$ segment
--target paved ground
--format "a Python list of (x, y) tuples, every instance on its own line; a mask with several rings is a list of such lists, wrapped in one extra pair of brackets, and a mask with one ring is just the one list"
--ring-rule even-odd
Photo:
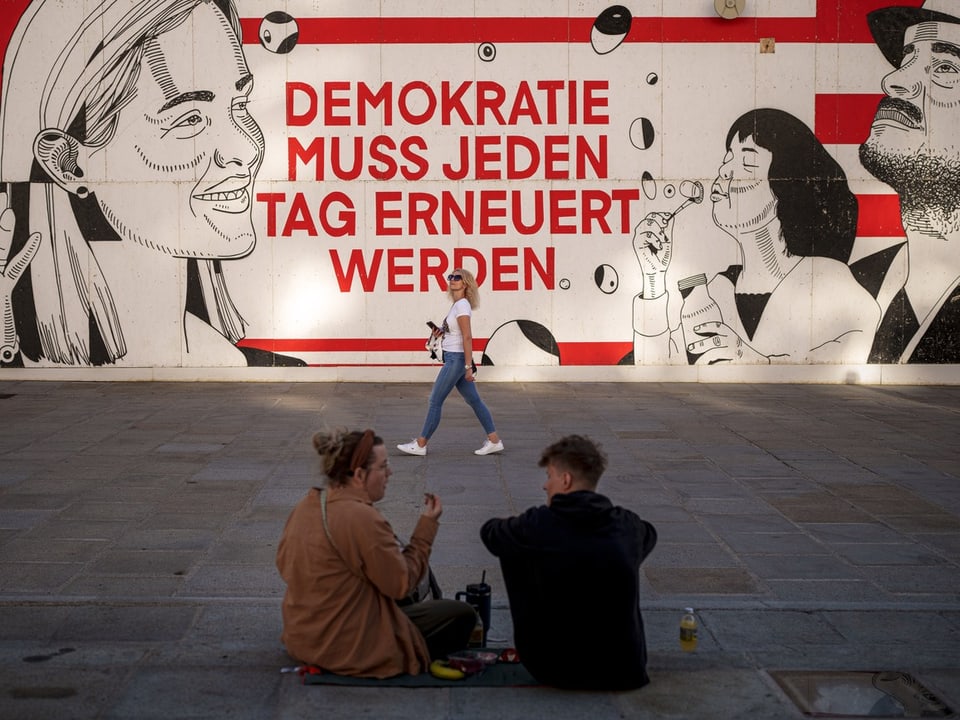
[[(402, 534), (410, 531), (424, 489), (440, 493), (446, 509), (432, 563), (448, 595), (486, 574), (494, 593), (493, 641), (509, 645), (512, 633), (500, 573), (476, 537), (481, 521), (541, 502), (542, 471), (535, 464), (543, 445), (568, 432), (585, 432), (603, 443), (612, 463), (600, 489), (656, 524), (661, 541), (642, 570), (652, 685), (631, 693), (573, 693), (542, 689), (400, 689), (306, 686), (279, 668), (291, 664), (279, 645), (281, 584), (273, 565), (276, 543), (289, 509), (318, 478), (308, 437), (324, 424), (375, 428), (393, 445), (418, 433), (429, 386), (420, 384), (207, 383), (81, 383), (0, 381), (4, 427), (0, 443), (0, 719), (55, 718), (438, 718), (451, 717), (662, 718), (803, 718), (771, 674), (785, 670), (883, 670), (909, 673), (955, 709), (960, 702), (960, 387), (602, 384), (484, 384), (482, 388), (508, 449), (502, 456), (475, 457), (483, 433), (459, 398), (453, 397), (426, 459), (390, 454), (395, 473), (381, 508)], [(698, 609), (702, 638), (696, 654), (681, 654), (676, 640), (679, 615), (688, 604)]]

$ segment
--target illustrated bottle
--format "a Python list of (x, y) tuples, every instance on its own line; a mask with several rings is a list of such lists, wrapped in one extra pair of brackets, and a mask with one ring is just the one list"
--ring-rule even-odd
[[(712, 333), (695, 333), (694, 328), (703, 323), (711, 321), (722, 322), (722, 315), (719, 307), (708, 292), (706, 275), (701, 273), (683, 279), (678, 282), (678, 288), (683, 299), (681, 311), (681, 325), (685, 351), (687, 345), (710, 336)], [(700, 355), (687, 352), (688, 364), (694, 364)]]
[(696, 649), (698, 641), (697, 634), (697, 622), (693, 608), (686, 608), (684, 613), (680, 620), (679, 633), (679, 638), (681, 649), (686, 652), (692, 652)]

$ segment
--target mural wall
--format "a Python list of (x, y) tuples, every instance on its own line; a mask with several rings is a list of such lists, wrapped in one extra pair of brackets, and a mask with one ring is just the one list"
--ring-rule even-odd
[(426, 322), (447, 314), (446, 275), (460, 266), (476, 273), (482, 295), (473, 328), (485, 363), (499, 366), (594, 365), (957, 363), (960, 357), (960, 3), (955, 0), (720, 0), (559, 1), (467, 0), (277, 0), (5, 0), (0, 36), (4, 56), (0, 104), (0, 300), (4, 309), (0, 361), (4, 367), (414, 366), (429, 363)]

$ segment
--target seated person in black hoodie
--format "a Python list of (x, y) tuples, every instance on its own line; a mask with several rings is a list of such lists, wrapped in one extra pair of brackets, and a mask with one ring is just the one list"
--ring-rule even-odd
[(530, 509), (516, 517), (488, 520), (481, 529), (481, 538), (488, 550), (500, 559), (514, 626), (514, 639), (521, 661), (539, 682), (561, 688), (620, 690), (638, 688), (648, 683), (644, 629), (639, 604), (639, 566), (656, 545), (656, 529), (633, 512), (615, 505), (595, 490), (608, 461), (598, 447), (587, 437), (571, 434), (545, 449), (538, 464), (546, 469), (547, 505)]

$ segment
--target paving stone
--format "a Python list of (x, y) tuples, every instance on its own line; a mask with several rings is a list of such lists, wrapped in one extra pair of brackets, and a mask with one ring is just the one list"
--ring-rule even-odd
[(883, 566), (900, 565), (918, 566), (929, 565), (942, 565), (948, 563), (945, 559), (917, 543), (866, 543), (848, 544), (838, 543), (833, 546), (837, 553), (854, 564)]
[(746, 550), (738, 556), (751, 572), (763, 580), (844, 579), (860, 579), (863, 573), (862, 569), (856, 568), (849, 563), (828, 554), (752, 554)]
[(52, 642), (67, 643), (108, 641), (113, 643), (132, 642), (175, 641), (181, 639), (193, 622), (199, 609), (192, 606), (177, 606), (159, 607), (145, 602), (137, 605), (109, 604), (86, 604), (70, 608), (63, 622), (54, 634)]
[(693, 568), (689, 567), (667, 568), (659, 568), (647, 567), (644, 572), (656, 593), (676, 595), (713, 594), (756, 594), (758, 590), (756, 583), (747, 572), (738, 568), (723, 568), (711, 567)]

